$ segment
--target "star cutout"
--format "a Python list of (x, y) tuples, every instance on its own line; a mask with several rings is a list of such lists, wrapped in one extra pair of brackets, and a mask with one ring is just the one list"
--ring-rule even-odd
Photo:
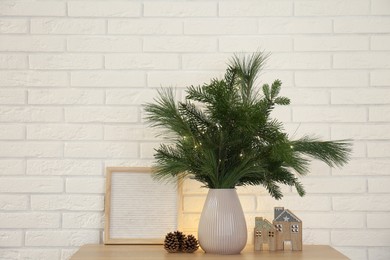
[(288, 222), (289, 221), (289, 217), (287, 216), (286, 216), (283, 218), (285, 222)]

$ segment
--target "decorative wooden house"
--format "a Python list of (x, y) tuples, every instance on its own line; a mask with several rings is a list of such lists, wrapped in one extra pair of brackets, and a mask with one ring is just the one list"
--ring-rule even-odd
[(270, 251), (280, 250), (284, 250), (284, 243), (290, 240), (293, 251), (298, 251), (302, 250), (302, 221), (295, 215), (289, 210), (282, 207), (274, 207), (274, 219), (272, 224), (267, 220), (260, 217), (255, 217), (254, 240), (254, 250), (259, 251), (263, 250), (263, 245), (267, 243)]
[(284, 241), (291, 241), (292, 251), (298, 251), (302, 250), (302, 221), (295, 215), (289, 210), (282, 207), (274, 207), (274, 218), (273, 223), (276, 230), (276, 250), (284, 250)]
[(272, 223), (271, 223), (266, 219), (261, 218), (263, 217), (256, 217), (255, 220), (255, 226), (254, 230), (255, 238), (254, 249), (257, 251), (263, 251), (263, 246), (264, 244), (268, 244), (269, 250), (273, 250), (272, 251), (276, 250), (276, 238), (275, 236), (276, 230)]

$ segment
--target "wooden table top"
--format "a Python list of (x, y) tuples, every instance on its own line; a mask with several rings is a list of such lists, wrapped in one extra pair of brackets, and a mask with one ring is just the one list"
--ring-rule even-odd
[(302, 251), (290, 251), (292, 250), (269, 252), (271, 251), (253, 251), (253, 247), (248, 247), (239, 255), (222, 255), (206, 254), (200, 249), (194, 253), (190, 254), (182, 253), (169, 253), (164, 250), (162, 245), (84, 245), (74, 254), (71, 260), (129, 260), (133, 259), (140, 260), (148, 260), (191, 259), (220, 260), (225, 259), (247, 260), (272, 259), (287, 259), (291, 260), (298, 259), (323, 260), (336, 259), (348, 259), (348, 258), (328, 245), (304, 245)]

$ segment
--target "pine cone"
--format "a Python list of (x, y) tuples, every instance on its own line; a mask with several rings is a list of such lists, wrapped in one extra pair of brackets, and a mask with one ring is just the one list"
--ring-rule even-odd
[(177, 237), (174, 233), (171, 232), (167, 234), (164, 241), (164, 249), (171, 253), (179, 252), (181, 248), (181, 246)]
[(199, 245), (197, 239), (192, 235), (188, 235), (184, 240), (183, 244), (182, 251), (186, 253), (192, 253), (196, 251), (199, 247)]
[(184, 240), (186, 237), (183, 233), (179, 231), (175, 231), (173, 234), (175, 235), (179, 243), (179, 251), (182, 251), (182, 248)]

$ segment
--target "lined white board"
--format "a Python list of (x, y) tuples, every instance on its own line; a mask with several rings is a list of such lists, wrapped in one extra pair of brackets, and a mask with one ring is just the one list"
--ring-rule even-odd
[(176, 184), (159, 183), (153, 179), (149, 168), (107, 168), (107, 178), (111, 179), (106, 181), (110, 186), (110, 190), (106, 195), (106, 210), (110, 211), (105, 215), (108, 220), (108, 226), (105, 231), (107, 236), (104, 243), (130, 243), (162, 243), (164, 238), (167, 233), (178, 229), (178, 192)]

